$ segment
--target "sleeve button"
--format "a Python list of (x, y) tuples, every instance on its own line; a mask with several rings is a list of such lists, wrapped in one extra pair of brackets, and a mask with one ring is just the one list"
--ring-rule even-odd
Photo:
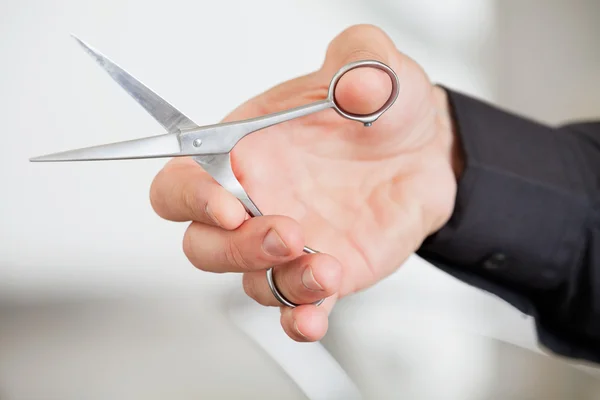
[(506, 263), (507, 257), (505, 254), (501, 253), (496, 253), (492, 255), (491, 255), (488, 259), (484, 261), (483, 266), (485, 269), (490, 270), (496, 270), (502, 268)]

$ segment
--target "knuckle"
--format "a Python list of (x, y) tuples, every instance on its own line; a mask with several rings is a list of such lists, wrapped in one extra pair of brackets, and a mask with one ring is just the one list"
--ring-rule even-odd
[(354, 24), (344, 29), (332, 40), (330, 44), (330, 48), (340, 44), (351, 42), (354, 40), (360, 40), (364, 35), (368, 34), (372, 34), (372, 32), (376, 32), (376, 34), (379, 34), (380, 29), (374, 25), (368, 24)]
[(358, 46), (367, 43), (388, 43), (390, 40), (389, 36), (380, 28), (371, 24), (355, 24), (345, 29), (334, 38), (330, 44), (329, 49), (335, 49), (339, 47), (346, 49), (351, 48), (355, 45)]
[(298, 280), (298, 275), (294, 272), (298, 267), (297, 263), (293, 262), (285, 267), (275, 267), (274, 279), (277, 286), (282, 295), (286, 297), (290, 301), (296, 303), (302, 303), (310, 300), (305, 297), (311, 293), (303, 286), (302, 281)]
[(252, 280), (252, 276), (246, 273), (247, 274), (243, 274), (242, 286), (244, 291), (247, 296), (257, 301), (256, 296), (256, 286), (253, 279)]
[(329, 44), (326, 52), (325, 65), (331, 68), (335, 65), (338, 69), (341, 65), (364, 59), (371, 59), (390, 64), (398, 62), (396, 58), (397, 49), (390, 36), (377, 26), (369, 24), (357, 24), (347, 28), (337, 35)]
[(196, 256), (194, 250), (193, 237), (194, 223), (191, 223), (184, 234), (182, 245), (182, 249), (187, 259), (198, 269), (202, 269), (196, 262)]
[(220, 273), (220, 272), (213, 264), (208, 261), (211, 258), (206, 256), (205, 250), (198, 251), (198, 243), (200, 232), (197, 228), (200, 223), (196, 222), (191, 222), (184, 235), (182, 243), (182, 247), (184, 254), (190, 263), (197, 269), (205, 272)]
[(345, 63), (353, 62), (353, 61), (369, 59), (381, 60), (385, 57), (375, 52), (367, 49), (359, 48), (353, 48), (345, 54), (343, 61)]
[(162, 218), (164, 218), (163, 208), (164, 200), (161, 193), (161, 182), (165, 172), (161, 169), (154, 178), (150, 186), (149, 194), (150, 204), (155, 213)]
[(247, 273), (243, 275), (243, 288), (246, 295), (261, 305), (266, 306), (270, 305), (265, 296), (261, 294), (256, 281), (257, 276), (251, 273)]
[(301, 282), (295, 280), (290, 276), (288, 276), (292, 274), (286, 274), (287, 270), (280, 269), (276, 277), (276, 283), (282, 294), (291, 301), (294, 302), (299, 303), (303, 301), (303, 295), (305, 292)]
[(180, 193), (181, 197), (181, 202), (184, 208), (187, 212), (193, 221), (202, 221), (202, 216), (198, 209), (198, 204), (201, 203), (197, 201), (194, 190), (193, 191), (192, 186), (188, 181), (182, 189)]
[(226, 260), (228, 264), (238, 268), (243, 271), (251, 271), (252, 269), (250, 264), (245, 256), (239, 246), (233, 238), (229, 238), (227, 242), (226, 248), (224, 253)]
[(351, 37), (361, 37), (367, 34), (374, 35), (382, 35), (386, 36), (383, 30), (377, 26), (373, 24), (365, 23), (355, 24), (350, 26), (343, 31), (342, 34)]

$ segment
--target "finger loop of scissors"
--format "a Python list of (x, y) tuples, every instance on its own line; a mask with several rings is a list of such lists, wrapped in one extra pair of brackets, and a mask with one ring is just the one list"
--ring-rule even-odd
[[(370, 126), (385, 112), (393, 105), (397, 98), (399, 93), (399, 79), (395, 72), (387, 65), (375, 60), (361, 60), (346, 65), (339, 70), (333, 77), (329, 87), (328, 99), (335, 111), (345, 118), (361, 122), (366, 126)], [(359, 114), (351, 113), (343, 109), (337, 102), (335, 95), (335, 91), (340, 79), (343, 75), (351, 70), (362, 67), (369, 67), (378, 69), (384, 72), (390, 77), (392, 86), (391, 94), (385, 103), (379, 109), (372, 113), (368, 114)]]
[[(268, 284), (273, 295), (279, 302), (288, 307), (294, 308), (300, 305), (290, 301), (284, 296), (280, 292), (274, 280), (273, 268), (269, 268), (266, 272), (267, 280)], [(317, 306), (322, 304), (325, 299), (324, 298), (312, 303)]]

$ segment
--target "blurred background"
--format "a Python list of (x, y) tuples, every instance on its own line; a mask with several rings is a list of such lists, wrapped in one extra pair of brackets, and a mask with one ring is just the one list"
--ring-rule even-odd
[(1, 0), (0, 5), (0, 114), (4, 123), (0, 153), (2, 187), (0, 227), (0, 399), (284, 399), (349, 398), (382, 399), (600, 399), (598, 368), (576, 364), (546, 354), (537, 344), (532, 321), (492, 296), (456, 281), (414, 256), (397, 273), (373, 288), (340, 303), (332, 317), (330, 331), (321, 344), (296, 344), (281, 335), (278, 311), (259, 308), (244, 298), (238, 276), (204, 274), (191, 267), (180, 250), (185, 225), (165, 222), (154, 215), (148, 200), (149, 184), (165, 160), (124, 161), (105, 163), (30, 164), (27, 158), (51, 152), (161, 133), (163, 129), (99, 69), (68, 35), (73, 32), (109, 56), (201, 125), (217, 122), (240, 103), (274, 85), (319, 67), (330, 39), (354, 23), (373, 23), (384, 29), (402, 50), (423, 65), (431, 79), (534, 119), (553, 124), (575, 119), (600, 117), (600, 1), (568, 0), (361, 0), (149, 1)]

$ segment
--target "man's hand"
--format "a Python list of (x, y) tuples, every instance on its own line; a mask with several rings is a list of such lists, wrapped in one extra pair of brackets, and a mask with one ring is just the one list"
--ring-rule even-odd
[[(421, 244), (425, 238), (442, 227), (452, 213), (456, 188), (456, 174), (461, 170), (455, 155), (456, 146), (444, 91), (431, 84), (422, 69), (412, 60), (398, 51), (387, 35), (376, 27), (363, 25), (348, 28), (331, 42), (321, 69), (277, 86), (237, 108), (226, 120), (245, 119), (283, 110), (325, 98), (331, 78), (343, 65), (356, 60), (373, 59), (386, 63), (397, 73), (400, 80), (400, 92), (397, 102), (371, 127), (348, 120), (329, 110), (268, 128), (250, 135), (241, 141), (232, 153), (233, 168), (239, 180), (265, 216), (249, 218), (240, 202), (218, 184), (191, 159), (181, 158), (171, 160), (156, 177), (151, 188), (151, 202), (158, 216), (173, 221), (192, 221), (183, 240), (183, 249), (190, 262), (199, 269), (215, 273), (242, 272), (244, 289), (249, 296), (265, 306), (280, 306), (268, 287), (264, 271), (273, 266), (277, 286), (290, 301), (305, 304), (293, 309), (282, 306), (281, 323), (288, 336), (299, 341), (321, 340), (327, 330), (328, 315), (337, 299), (372, 285), (396, 270)], [(349, 71), (340, 81), (335, 94), (340, 105), (347, 111), (364, 114), (380, 108), (390, 95), (391, 82), (384, 72), (369, 67)], [(303, 254), (303, 245), (319, 250), (319, 254)], [(326, 301), (319, 308), (309, 303), (325, 297)]]

